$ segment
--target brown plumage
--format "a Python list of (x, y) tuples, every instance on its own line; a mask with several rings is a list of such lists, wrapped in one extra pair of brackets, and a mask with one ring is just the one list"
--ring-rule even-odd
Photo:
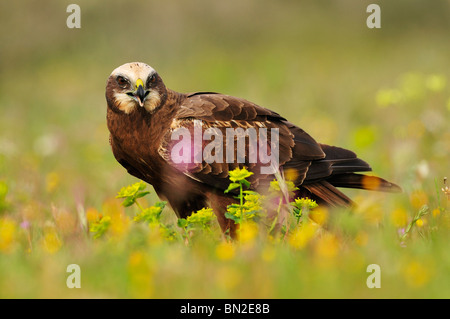
[[(195, 162), (193, 153), (188, 163), (177, 164), (172, 160), (171, 151), (179, 139), (173, 140), (173, 133), (182, 128), (194, 133), (196, 123), (202, 122), (201, 132), (211, 129), (219, 130), (226, 137), (227, 128), (254, 128), (258, 133), (261, 128), (279, 130), (279, 167), (281, 172), (289, 172), (299, 190), (299, 196), (307, 196), (323, 204), (334, 206), (342, 206), (351, 205), (352, 201), (335, 187), (344, 187), (377, 190), (393, 192), (401, 190), (398, 186), (378, 177), (355, 174), (371, 170), (370, 166), (351, 151), (341, 148), (318, 143), (304, 131), (278, 114), (241, 98), (210, 92), (187, 94), (178, 93), (167, 88), (160, 77), (153, 68), (143, 63), (126, 63), (114, 70), (108, 79), (106, 88), (107, 112), (107, 122), (110, 133), (110, 141), (115, 158), (130, 174), (151, 184), (159, 196), (168, 202), (179, 217), (187, 217), (193, 212), (207, 206), (213, 207), (223, 231), (229, 228), (234, 232), (234, 223), (224, 217), (226, 206), (234, 201), (233, 194), (223, 194), (229, 183), (228, 172), (237, 167), (246, 167), (255, 173), (250, 179), (252, 189), (264, 189), (275, 176), (261, 173), (262, 163), (249, 161), (250, 152), (247, 144), (244, 163), (237, 163), (236, 156), (231, 163), (226, 163), (224, 153), (222, 161), (209, 161), (204, 158), (200, 161)], [(202, 141), (202, 152), (210, 141)], [(272, 146), (270, 136), (267, 141), (268, 149)]]

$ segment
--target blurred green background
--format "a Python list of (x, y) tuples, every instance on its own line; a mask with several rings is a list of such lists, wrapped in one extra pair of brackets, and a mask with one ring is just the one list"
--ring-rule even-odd
[[(372, 165), (375, 173), (401, 185), (406, 193), (396, 196), (396, 201), (409, 202), (410, 193), (418, 188), (435, 195), (436, 182), (441, 186), (443, 177), (449, 175), (450, 133), (450, 0), (355, 1), (351, 0), (321, 1), (265, 1), (249, 0), (205, 1), (76, 1), (81, 9), (81, 29), (69, 29), (66, 25), (68, 1), (49, 1), (0, 2), (0, 180), (7, 189), (1, 214), (22, 220), (27, 214), (44, 223), (56, 208), (73, 212), (90, 207), (100, 207), (105, 200), (114, 196), (120, 187), (135, 181), (114, 159), (109, 146), (104, 95), (106, 80), (113, 69), (126, 62), (141, 61), (153, 66), (171, 89), (182, 92), (214, 91), (242, 97), (278, 112), (311, 134), (317, 141), (351, 149)], [(366, 8), (371, 2), (381, 5), (381, 29), (368, 29)], [(8, 273), (8, 265), (2, 263), (4, 271), (0, 271), (0, 278)], [(53, 295), (35, 293), (30, 296)], [(348, 191), (358, 195), (362, 192)]]

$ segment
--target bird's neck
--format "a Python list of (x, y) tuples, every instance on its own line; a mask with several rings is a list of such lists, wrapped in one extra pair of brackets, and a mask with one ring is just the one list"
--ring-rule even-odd
[(158, 144), (166, 133), (182, 102), (186, 98), (186, 94), (180, 93), (167, 89), (162, 105), (157, 108), (153, 112), (149, 112), (140, 107), (128, 114), (122, 112), (118, 112), (108, 107), (107, 116), (108, 127), (112, 137), (118, 144), (129, 144), (130, 142), (135, 145), (138, 144), (146, 145), (150, 140), (153, 143)]

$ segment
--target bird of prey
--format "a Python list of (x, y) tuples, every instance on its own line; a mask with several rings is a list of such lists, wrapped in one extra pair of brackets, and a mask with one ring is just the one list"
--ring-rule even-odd
[[(146, 63), (134, 62), (124, 64), (113, 70), (107, 81), (106, 89), (107, 111), (107, 125), (110, 132), (110, 142), (115, 159), (132, 175), (152, 185), (159, 197), (168, 201), (178, 217), (183, 218), (204, 207), (212, 207), (223, 231), (234, 233), (236, 225), (224, 216), (228, 205), (236, 201), (232, 192), (224, 194), (229, 185), (229, 172), (238, 167), (245, 167), (254, 173), (249, 179), (251, 189), (260, 190), (273, 180), (275, 172), (287, 172), (298, 189), (297, 195), (314, 199), (320, 204), (334, 206), (350, 206), (353, 202), (336, 187), (354, 188), (394, 192), (400, 191), (400, 187), (381, 178), (357, 173), (372, 170), (368, 163), (358, 158), (354, 152), (338, 147), (318, 143), (303, 130), (277, 113), (241, 98), (212, 92), (180, 93), (167, 88), (158, 73)], [(190, 152), (186, 151), (187, 159), (181, 162), (174, 159), (174, 149), (182, 139), (176, 133), (181, 131), (192, 133), (200, 129), (202, 140)], [(265, 147), (268, 153), (277, 153), (276, 170), (271, 173), (263, 172), (260, 158), (251, 161), (251, 152), (257, 152), (249, 147), (251, 138), (257, 139), (257, 147)], [(236, 135), (220, 140), (217, 134), (209, 134), (209, 138), (205, 138), (206, 132), (226, 133), (240, 129), (252, 129), (258, 134)], [(215, 157), (216, 161), (196, 155), (206, 154), (208, 143), (214, 143), (221, 158)], [(233, 157), (226, 157), (225, 143), (235, 142)], [(243, 140), (247, 141), (244, 154), (238, 159), (237, 145)], [(273, 138), (267, 137), (269, 131), (277, 133), (276, 145)], [(218, 151), (223, 142), (223, 154)], [(188, 138), (195, 139), (197, 135), (191, 134)], [(266, 128), (266, 135), (259, 133)], [(211, 151), (210, 156), (218, 155)]]

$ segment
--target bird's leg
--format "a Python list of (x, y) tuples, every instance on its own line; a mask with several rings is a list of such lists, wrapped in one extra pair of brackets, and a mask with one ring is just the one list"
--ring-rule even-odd
[(226, 235), (230, 236), (232, 239), (236, 239), (236, 232), (238, 225), (232, 220), (225, 217), (225, 214), (227, 210), (227, 206), (231, 204), (236, 203), (236, 200), (231, 197), (225, 196), (227, 195), (218, 194), (212, 191), (208, 195), (210, 202), (211, 207), (213, 210), (216, 216), (222, 231)]

